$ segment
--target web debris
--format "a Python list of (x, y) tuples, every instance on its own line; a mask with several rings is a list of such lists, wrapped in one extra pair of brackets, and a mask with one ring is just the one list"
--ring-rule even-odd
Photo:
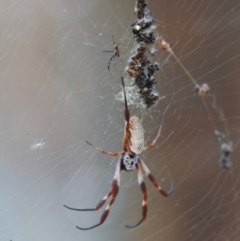
[(31, 146), (31, 150), (33, 151), (37, 149), (43, 149), (45, 146), (45, 141), (44, 143), (42, 138), (40, 141), (37, 139), (35, 140), (34, 141), (34, 142)]
[(137, 43), (137, 46), (132, 55), (129, 59), (126, 69), (129, 76), (133, 79), (134, 83), (140, 90), (138, 93), (138, 95), (142, 101), (145, 107), (148, 108), (157, 103), (159, 99), (159, 93), (155, 89), (154, 85), (157, 83), (154, 77), (154, 73), (160, 69), (158, 62), (152, 63), (151, 61), (147, 54), (147, 53), (153, 56), (156, 54), (156, 50), (153, 46), (150, 51), (149, 46), (154, 44), (157, 38), (157, 34), (155, 32), (155, 26), (153, 26), (154, 20), (152, 14), (150, 10), (146, 9), (147, 5), (146, 0), (137, 0), (135, 7), (135, 13), (138, 19), (132, 23), (131, 28), (135, 39)]
[[(221, 144), (220, 147), (221, 156), (219, 162), (221, 167), (225, 169), (229, 169), (232, 165), (230, 161), (229, 155), (233, 152), (233, 145), (232, 141), (230, 141), (224, 142), (225, 139), (229, 138), (229, 134), (228, 125), (226, 118), (221, 108), (216, 105), (217, 100), (215, 95), (210, 92), (211, 89), (207, 83), (204, 83), (200, 85), (197, 82), (190, 73), (180, 60), (173, 51), (169, 43), (167, 43), (163, 38), (161, 42), (161, 47), (163, 51), (165, 51), (171, 54), (182, 68), (194, 85), (194, 89), (199, 96), (202, 97), (203, 104), (206, 109), (207, 110), (207, 103), (203, 100), (209, 97), (213, 98), (212, 99), (212, 106), (218, 114), (221, 119), (224, 123), (224, 124), (226, 135), (222, 133), (217, 130), (215, 130), (215, 136), (218, 142)], [(207, 112), (211, 120), (213, 120), (212, 119), (209, 112), (207, 111)], [(213, 122), (213, 126), (215, 126)]]
[(221, 155), (219, 161), (220, 166), (225, 169), (228, 169), (232, 167), (232, 164), (230, 159), (230, 155), (233, 151), (233, 145), (232, 141), (228, 141), (226, 140), (226, 136), (222, 133), (217, 130), (215, 130), (214, 134), (216, 138), (220, 145), (220, 149)]

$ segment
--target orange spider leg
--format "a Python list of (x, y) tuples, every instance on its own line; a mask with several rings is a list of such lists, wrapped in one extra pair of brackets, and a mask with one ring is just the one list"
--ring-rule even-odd
[(152, 175), (150, 171), (146, 165), (143, 161), (139, 159), (139, 162), (140, 164), (143, 168), (145, 172), (149, 179), (153, 184), (159, 191), (163, 196), (167, 197), (173, 192), (174, 188), (174, 183), (172, 182), (170, 190), (167, 192), (162, 189), (158, 184), (156, 180), (153, 175)]
[(144, 150), (148, 150), (154, 147), (155, 143), (156, 143), (160, 136), (163, 124), (163, 119), (162, 121), (159, 128), (157, 136), (155, 138), (151, 144), (144, 147)]
[(114, 157), (122, 155), (122, 152), (109, 152), (101, 149), (92, 144), (87, 141), (85, 142), (102, 153), (105, 154), (113, 156), (116, 156)]

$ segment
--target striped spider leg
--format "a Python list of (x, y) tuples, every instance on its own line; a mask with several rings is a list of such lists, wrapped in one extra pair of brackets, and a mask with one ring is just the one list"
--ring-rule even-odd
[(132, 171), (135, 169), (137, 170), (139, 186), (143, 194), (142, 211), (142, 219), (136, 224), (132, 226), (126, 225), (126, 227), (131, 228), (137, 227), (140, 224), (146, 219), (147, 213), (147, 191), (146, 186), (144, 182), (142, 172), (140, 167), (142, 167), (149, 179), (153, 184), (159, 191), (163, 196), (167, 197), (173, 192), (174, 188), (174, 183), (172, 182), (170, 190), (167, 192), (160, 187), (148, 168), (144, 162), (137, 156), (145, 150), (150, 150), (155, 144), (160, 136), (163, 122), (161, 124), (158, 131), (157, 135), (153, 141), (150, 145), (144, 146), (144, 141), (143, 128), (141, 122), (137, 116), (130, 117), (130, 113), (128, 107), (124, 82), (122, 76), (122, 83), (124, 96), (125, 108), (125, 127), (123, 139), (123, 152), (111, 152), (103, 150), (88, 142), (87, 143), (102, 153), (107, 154), (113, 156), (120, 156), (118, 160), (116, 169), (112, 184), (110, 190), (104, 198), (93, 208), (82, 209), (74, 208), (64, 205), (68, 209), (76, 211), (95, 211), (100, 209), (104, 205), (108, 198), (112, 197), (111, 198), (107, 206), (100, 219), (99, 223), (92, 226), (86, 228), (82, 228), (77, 226), (78, 229), (83, 230), (87, 230), (92, 229), (104, 223), (107, 217), (119, 191), (121, 171)]
[(120, 52), (119, 47), (120, 43), (116, 43), (114, 39), (114, 37), (112, 34), (113, 46), (114, 44), (113, 50), (107, 50), (102, 52), (112, 52), (113, 54), (110, 59), (108, 63), (108, 72), (110, 69), (110, 62), (116, 58), (114, 57), (120, 57)]

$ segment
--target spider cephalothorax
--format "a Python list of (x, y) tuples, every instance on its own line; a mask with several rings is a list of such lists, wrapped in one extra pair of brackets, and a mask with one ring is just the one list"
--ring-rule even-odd
[(121, 164), (121, 170), (130, 171), (134, 171), (132, 170), (136, 169), (136, 165), (138, 161), (138, 159), (139, 157), (135, 154), (129, 152), (125, 152), (120, 158)]
[(159, 128), (157, 135), (153, 141), (150, 145), (144, 146), (144, 139), (142, 123), (138, 117), (134, 116), (130, 118), (130, 115), (127, 103), (125, 88), (123, 78), (122, 79), (122, 83), (124, 96), (125, 108), (125, 115), (126, 123), (124, 128), (123, 145), (123, 152), (111, 152), (103, 150), (99, 148), (88, 142), (87, 143), (104, 154), (107, 154), (113, 156), (121, 156), (118, 160), (114, 177), (110, 190), (104, 198), (99, 202), (95, 208), (82, 209), (72, 208), (65, 205), (63, 206), (67, 208), (76, 211), (95, 211), (101, 208), (105, 203), (107, 199), (111, 197), (110, 201), (97, 224), (87, 228), (82, 228), (77, 226), (78, 229), (83, 230), (88, 230), (99, 226), (104, 223), (115, 200), (119, 190), (121, 172), (122, 170), (129, 171), (137, 170), (139, 184), (141, 190), (143, 194), (142, 213), (142, 219), (133, 226), (125, 225), (129, 228), (133, 228), (139, 225), (143, 221), (144, 221), (147, 215), (147, 193), (146, 186), (144, 182), (142, 173), (141, 168), (144, 170), (149, 179), (158, 190), (163, 196), (168, 197), (172, 192), (174, 188), (174, 185), (172, 181), (171, 189), (167, 192), (160, 187), (148, 168), (145, 163), (141, 160), (139, 156), (144, 150), (148, 150), (153, 147), (160, 136), (161, 131), (162, 127), (162, 122)]

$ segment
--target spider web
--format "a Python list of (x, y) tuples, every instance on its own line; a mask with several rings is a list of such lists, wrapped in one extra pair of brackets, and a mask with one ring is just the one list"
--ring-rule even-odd
[[(26, 1), (0, 1), (1, 35), (0, 69), (1, 125), (1, 158), (0, 193), (1, 217), (0, 240), (24, 241), (115, 240), (222, 241), (239, 240), (240, 232), (239, 153), (240, 111), (239, 90), (240, 30), (240, 3), (236, 0), (203, 0), (199, 1), (181, 0), (149, 0), (148, 8), (152, 11), (159, 36), (169, 42), (175, 53), (198, 83), (208, 83), (216, 99), (216, 109), (212, 105), (212, 101), (208, 99), (204, 101), (193, 92), (194, 85), (173, 57), (160, 49), (159, 42), (155, 46), (158, 51), (153, 60), (160, 62), (161, 70), (155, 73), (156, 88), (163, 98), (154, 106), (147, 110), (130, 104), (130, 111), (142, 119), (145, 132), (145, 142), (150, 143), (154, 138), (164, 114), (164, 128), (156, 147), (141, 156), (161, 186), (168, 191), (173, 180), (176, 186), (174, 193), (168, 198), (162, 197), (145, 176), (148, 193), (148, 217), (137, 229), (126, 229), (125, 224), (131, 225), (140, 220), (142, 196), (138, 186), (136, 172), (122, 172), (120, 192), (104, 225), (89, 231), (79, 231), (74, 226), (87, 227), (97, 224), (103, 211), (93, 212), (76, 212), (65, 209), (62, 204), (80, 208), (94, 207), (109, 190), (115, 170), (117, 159), (99, 153), (86, 144), (85, 139), (106, 150), (121, 151), (124, 122), (124, 104), (117, 98), (121, 91), (120, 76), (128, 77), (124, 71), (131, 51), (135, 46), (130, 26), (136, 17), (133, 13), (135, 0), (110, 1), (96, 0), (56, 1), (52, 0)], [(228, 129), (228, 138), (233, 141), (234, 151), (231, 155), (232, 167), (229, 171), (219, 167), (220, 146), (214, 137), (214, 129), (224, 133)], [(110, 74), (106, 67), (112, 53), (101, 53), (113, 48), (111, 35), (120, 45), (121, 56), (111, 63)], [(219, 114), (219, 110), (224, 113), (224, 122)]]

